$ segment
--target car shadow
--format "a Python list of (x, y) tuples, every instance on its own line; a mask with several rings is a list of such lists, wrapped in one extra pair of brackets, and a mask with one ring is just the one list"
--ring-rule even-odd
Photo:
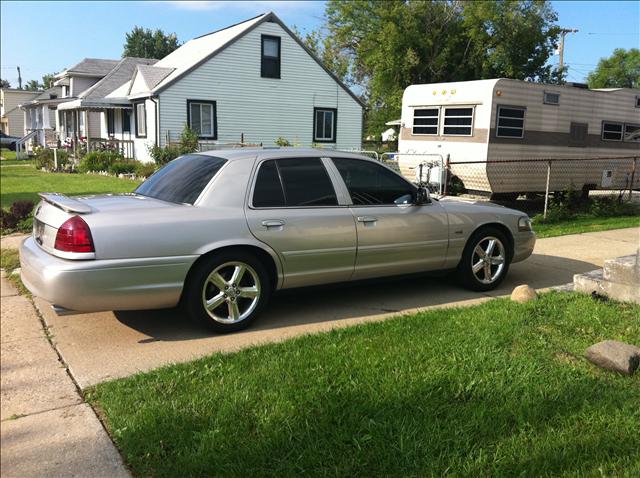
[[(482, 293), (465, 290), (458, 285), (452, 275), (428, 275), (394, 278), (281, 291), (274, 295), (267, 307), (255, 324), (239, 334), (325, 322), (362, 318), (369, 316), (396, 313), (437, 306), (456, 305), (486, 297), (497, 297), (510, 294), (515, 286), (526, 283), (537, 289), (563, 285), (572, 281), (574, 274), (590, 271), (597, 268), (595, 264), (559, 257), (533, 254), (527, 261), (512, 265), (507, 277), (500, 287), (488, 293)], [(113, 313), (119, 322), (149, 337), (138, 342), (145, 343), (157, 341), (183, 341), (211, 337), (211, 332), (191, 322), (182, 309), (171, 309), (134, 311), (117, 311)]]

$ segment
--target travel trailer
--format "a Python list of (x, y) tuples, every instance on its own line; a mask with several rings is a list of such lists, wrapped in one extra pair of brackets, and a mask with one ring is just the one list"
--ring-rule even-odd
[[(407, 179), (415, 180), (419, 164), (427, 162), (444, 163), (449, 160), (452, 174), (458, 177), (469, 191), (497, 196), (515, 196), (521, 193), (544, 192), (546, 187), (548, 161), (531, 161), (527, 160), (572, 159), (576, 160), (553, 162), (549, 188), (552, 192), (569, 188), (582, 189), (640, 187), (640, 170), (632, 174), (634, 156), (640, 158), (640, 89), (587, 89), (586, 85), (550, 85), (505, 79), (414, 85), (406, 89), (403, 96), (399, 143), (398, 166)], [(442, 182), (440, 167), (432, 169), (431, 182)], [(608, 158), (595, 161), (587, 158)]]

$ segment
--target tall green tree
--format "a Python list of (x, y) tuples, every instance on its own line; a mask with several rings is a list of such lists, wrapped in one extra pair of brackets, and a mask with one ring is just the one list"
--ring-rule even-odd
[(587, 80), (590, 88), (640, 88), (640, 49), (634, 48), (627, 50), (620, 48), (614, 50), (613, 55), (608, 58), (602, 58), (593, 72), (589, 74)]
[(43, 88), (49, 88), (53, 86), (54, 77), (58, 73), (56, 72), (52, 73), (43, 75), (42, 80), (42, 84)]
[(177, 37), (175, 33), (166, 33), (159, 29), (153, 30), (135, 26), (131, 32), (127, 33), (122, 56), (125, 57), (151, 58), (160, 59), (177, 49), (180, 45)]
[(35, 91), (40, 90), (42, 89), (42, 85), (36, 80), (30, 80), (25, 84), (24, 89), (30, 91)]
[(548, 2), (540, 0), (517, 0), (495, 1), (361, 0), (348, 2), (329, 0), (326, 7), (324, 33), (307, 35), (306, 41), (313, 44), (329, 67), (343, 79), (361, 91), (369, 106), (367, 114), (367, 133), (378, 134), (384, 127), (384, 122), (399, 117), (403, 90), (411, 84), (470, 80), (501, 77), (535, 81), (559, 81), (558, 73), (545, 64), (556, 46), (559, 30), (556, 24), (557, 16)]

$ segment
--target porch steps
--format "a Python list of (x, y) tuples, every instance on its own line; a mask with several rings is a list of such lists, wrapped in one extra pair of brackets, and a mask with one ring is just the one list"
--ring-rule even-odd
[(615, 259), (605, 261), (604, 268), (581, 274), (574, 275), (574, 290), (576, 291), (590, 294), (594, 292), (619, 301), (640, 303), (640, 248), (637, 253), (632, 255), (619, 257)]

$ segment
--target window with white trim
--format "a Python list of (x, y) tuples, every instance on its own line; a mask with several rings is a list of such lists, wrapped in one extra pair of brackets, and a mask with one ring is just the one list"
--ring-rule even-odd
[(314, 129), (313, 142), (336, 143), (336, 126), (337, 110), (332, 108), (314, 108)]
[(524, 137), (524, 123), (526, 107), (510, 106), (503, 106), (499, 105), (497, 108), (496, 133), (496, 137), (513, 138), (520, 139)]
[(144, 102), (135, 104), (135, 109), (136, 131), (136, 137), (147, 137), (146, 128), (146, 107)]
[(624, 142), (640, 142), (640, 124), (632, 124), (626, 123), (624, 126)]
[(191, 100), (187, 100), (187, 104), (188, 122), (190, 129), (197, 133), (200, 138), (213, 139), (217, 139), (216, 122), (216, 101)]
[(412, 135), (437, 135), (438, 133), (440, 108), (436, 107), (434, 108), (415, 108), (413, 115), (413, 122)]
[(442, 133), (443, 135), (468, 136), (472, 136), (473, 119), (474, 107), (457, 107), (445, 107), (444, 111)]
[(558, 93), (544, 91), (544, 98), (543, 100), (544, 104), (553, 105), (559, 105), (560, 94)]
[(623, 137), (623, 123), (616, 122), (602, 121), (602, 140), (607, 141), (622, 141)]

